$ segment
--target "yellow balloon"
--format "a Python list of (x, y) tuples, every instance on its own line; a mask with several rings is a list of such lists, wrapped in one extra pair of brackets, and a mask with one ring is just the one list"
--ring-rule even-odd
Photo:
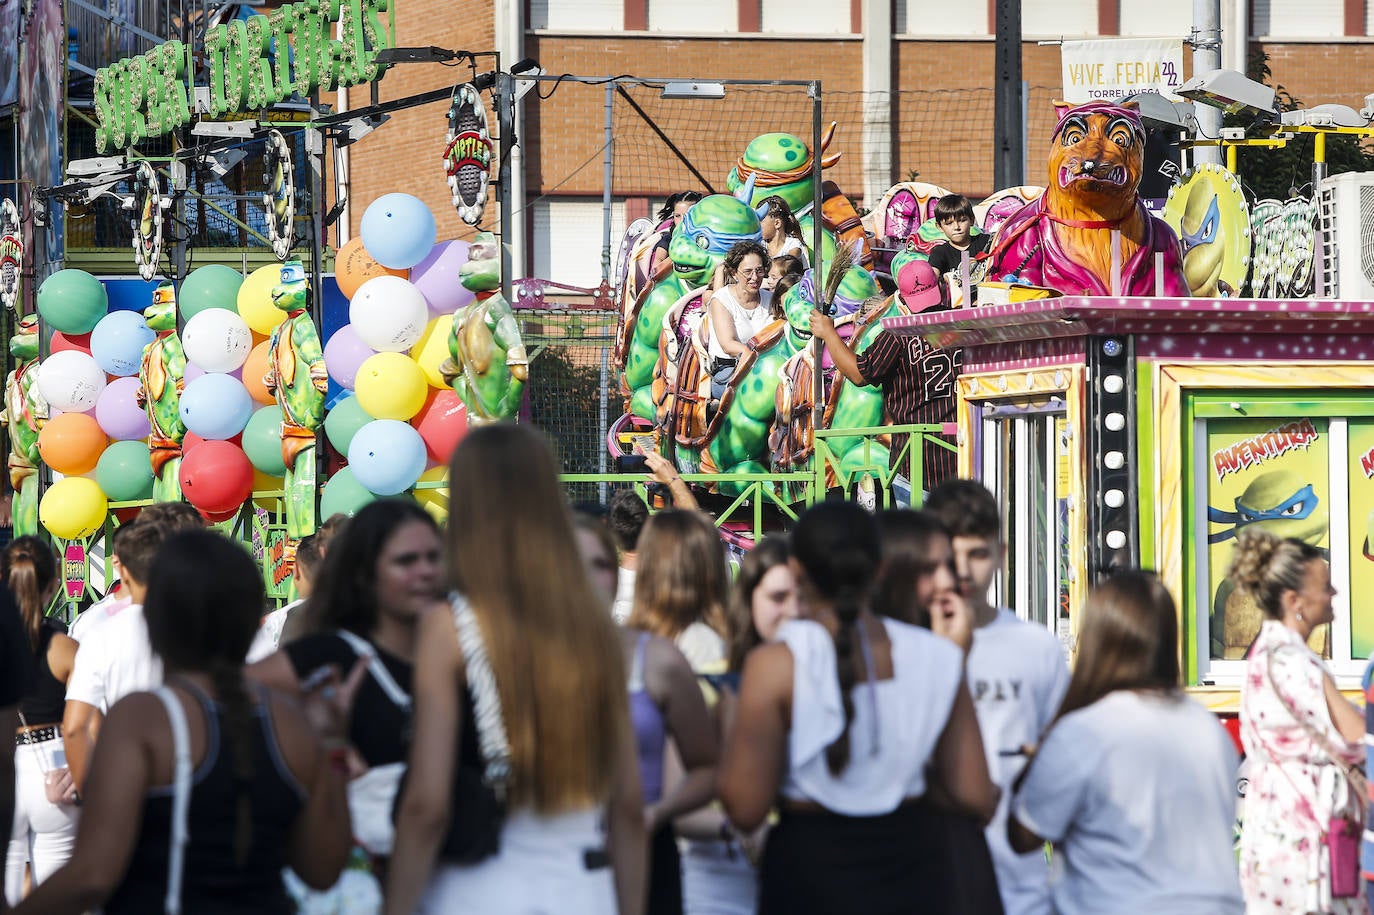
[(442, 525), (448, 521), (449, 507), (448, 466), (440, 465), (426, 471), (419, 478), (420, 482), (442, 481), (445, 485), (438, 488), (414, 488), (413, 495), (418, 504), (428, 512), (437, 524)]
[(420, 339), (410, 351), (410, 356), (418, 363), (424, 374), (429, 385), (439, 389), (447, 388), (439, 369), (444, 360), (449, 358), (448, 342), (453, 322), (453, 314), (439, 316), (430, 321)]
[(83, 539), (98, 531), (105, 521), (107, 510), (107, 499), (105, 494), (94, 480), (82, 477), (64, 477), (51, 485), (43, 495), (39, 507), (39, 521), (55, 537), (66, 540)]
[(272, 304), (271, 290), (280, 283), (281, 265), (269, 264), (255, 270), (245, 278), (237, 293), (237, 311), (252, 331), (266, 335), (288, 316)]
[(404, 353), (383, 352), (371, 356), (361, 364), (355, 380), (355, 393), (360, 407), (369, 415), (377, 419), (410, 420), (424, 407), (429, 391), (424, 372), (416, 362)]
[[(254, 468), (253, 473), (253, 493), (282, 491), (284, 487), (284, 478), (280, 476), (270, 476)], [(282, 505), (283, 497), (266, 496), (254, 499), (254, 504), (269, 511), (280, 511), (284, 510)]]

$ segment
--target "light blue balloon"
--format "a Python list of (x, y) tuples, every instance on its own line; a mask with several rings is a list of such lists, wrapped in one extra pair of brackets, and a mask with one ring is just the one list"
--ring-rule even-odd
[(101, 318), (90, 335), (91, 354), (103, 371), (116, 376), (130, 376), (138, 373), (144, 348), (156, 338), (156, 334), (151, 330), (142, 314), (126, 310), (112, 312)]
[(180, 400), (179, 415), (188, 430), (207, 440), (228, 440), (242, 431), (253, 413), (254, 401), (240, 380), (228, 374), (209, 373), (198, 377), (186, 384)]
[(414, 485), (426, 468), (427, 460), (425, 444), (418, 431), (408, 424), (395, 420), (382, 419), (370, 422), (356, 432), (349, 446), (347, 455), (350, 467), (357, 482), (374, 494), (385, 496), (397, 495)]
[(412, 195), (401, 193), (390, 193), (377, 198), (365, 211), (359, 228), (365, 250), (379, 263), (392, 269), (409, 269), (424, 260), (434, 247), (437, 237), (437, 226), (433, 215), (424, 203)]

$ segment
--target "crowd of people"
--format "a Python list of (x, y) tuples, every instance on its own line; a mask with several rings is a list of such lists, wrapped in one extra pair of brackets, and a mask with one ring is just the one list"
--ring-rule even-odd
[(836, 913), (1364, 913), (1357, 854), (1364, 821), (1363, 714), (1342, 695), (1306, 638), (1332, 617), (1327, 559), (1307, 544), (1242, 531), (1229, 576), (1268, 616), (1249, 658), (1240, 711), (1249, 782), (1237, 853), (1237, 751), (1216, 718), (1182, 692), (1177, 608), (1152, 573), (1125, 571), (1097, 585), (1080, 615), (1072, 672), (1057, 638), (988, 598), (1004, 559), (1000, 505), (978, 482), (950, 479), (931, 491), (923, 509), (870, 513), (851, 501), (824, 501), (803, 514), (788, 533), (760, 541), (732, 574), (716, 530), (666, 460), (650, 464), (675, 504), (652, 514), (634, 489), (618, 490), (604, 514), (577, 511), (566, 502), (549, 442), (530, 426), (497, 424), (472, 430), (453, 455), (447, 530), (409, 500), (381, 500), (327, 524), (298, 551), (299, 602), (267, 615), (261, 573), (246, 552), (180, 504), (154, 505), (119, 530), (112, 547), (119, 587), (66, 628), (47, 613), (60, 583), (52, 547), (34, 537), (14, 540), (0, 558), (0, 719), (15, 728), (14, 755), (3, 754), (4, 810), (13, 810), (4, 899), (20, 913), (283, 912)]

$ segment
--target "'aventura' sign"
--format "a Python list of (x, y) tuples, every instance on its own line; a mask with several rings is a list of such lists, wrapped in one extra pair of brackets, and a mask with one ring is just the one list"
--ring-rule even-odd
[[(291, 97), (377, 80), (385, 67), (376, 61), (376, 52), (394, 45), (394, 21), (391, 16), (391, 0), (302, 0), (282, 5), (269, 13), (219, 24), (206, 31), (203, 51), (208, 63), (209, 116), (268, 108)], [(185, 126), (191, 119), (194, 91), (187, 73), (194, 73), (193, 50), (173, 40), (99, 70), (95, 78), (96, 144), (98, 153), (127, 147)], [(339, 23), (339, 39), (332, 38), (334, 24)]]

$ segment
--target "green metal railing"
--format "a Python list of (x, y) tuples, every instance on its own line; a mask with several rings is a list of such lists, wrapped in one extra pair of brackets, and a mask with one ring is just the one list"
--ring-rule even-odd
[[(839, 487), (849, 499), (872, 493), (874, 508), (919, 507), (924, 489), (924, 449), (915, 445), (930, 442), (954, 453), (958, 448), (941, 438), (942, 424), (910, 424), (890, 426), (820, 430), (816, 435), (816, 445), (808, 467), (797, 471), (760, 474), (722, 474), (684, 473), (681, 478), (698, 488), (731, 493), (709, 508), (718, 527), (745, 522), (755, 540), (765, 535), (771, 522), (786, 526), (808, 507), (828, 497), (829, 492)], [(607, 484), (633, 487), (648, 503), (650, 482), (645, 476), (614, 473), (568, 473), (560, 476), (564, 484)], [(909, 436), (889, 468), (888, 450), (877, 441), (879, 436), (905, 434)], [(894, 491), (894, 481), (899, 473), (911, 482), (909, 493), (904, 500)]]

